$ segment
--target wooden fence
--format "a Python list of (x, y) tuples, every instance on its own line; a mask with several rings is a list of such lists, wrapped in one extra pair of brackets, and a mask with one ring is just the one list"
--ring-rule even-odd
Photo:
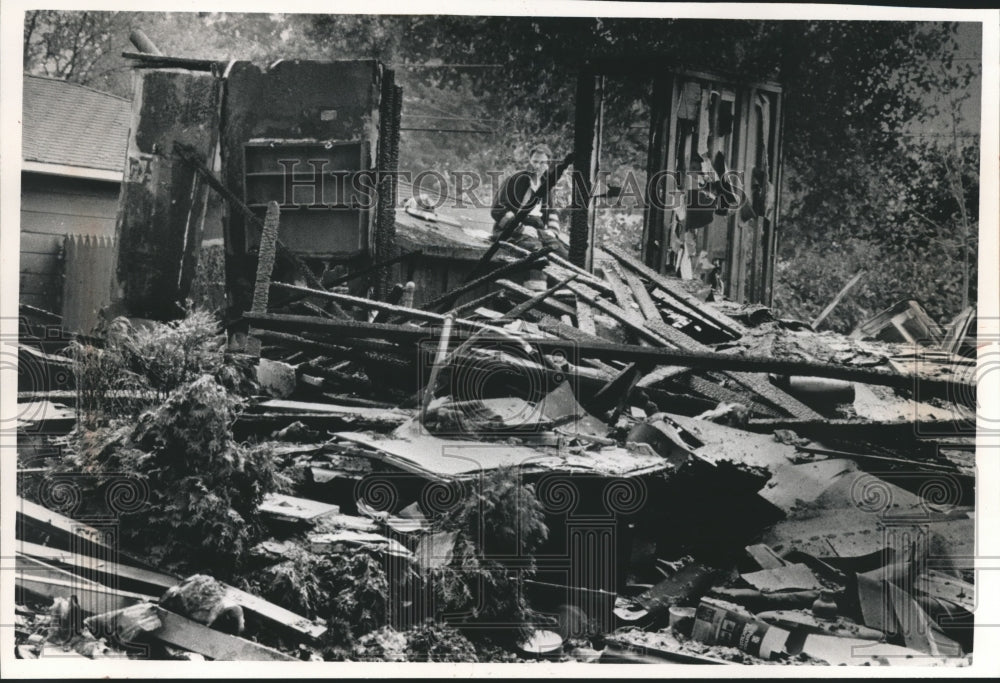
[(64, 242), (65, 272), (63, 287), (63, 327), (66, 332), (91, 333), (99, 321), (99, 311), (110, 302), (115, 252), (115, 239), (103, 236), (67, 235)]

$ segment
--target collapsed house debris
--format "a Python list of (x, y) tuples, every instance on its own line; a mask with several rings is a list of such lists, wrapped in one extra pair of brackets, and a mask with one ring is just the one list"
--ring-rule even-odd
[[(654, 269), (677, 255), (652, 222), (641, 246), (650, 258), (585, 240), (572, 260), (488, 238), (482, 229), (410, 206), (399, 233), (423, 252), (396, 253), (395, 187), (385, 186), (373, 211), (353, 205), (293, 210), (277, 201), (278, 156), (319, 156), (347, 174), (394, 167), (401, 95), (389, 71), (372, 62), (279, 64), (267, 70), (136, 53), (143, 75), (121, 214), (121, 294), (107, 330), (76, 339), (70, 354), (23, 346), (16, 571), (18, 656), (152, 657), (161, 659), (527, 661), (851, 664), (967, 663), (972, 653), (975, 385), (962, 346), (968, 315), (936, 351), (935, 363), (892, 340), (817, 332), (805, 323), (775, 318), (766, 306), (729, 302), (699, 279), (680, 280)], [(214, 196), (227, 204), (227, 332), (175, 320), (197, 256), (198, 226), (188, 224)], [(768, 237), (753, 266), (730, 258), (725, 269), (758, 299), (768, 298), (774, 227), (753, 215), (755, 234)], [(460, 249), (450, 280), (414, 275), (407, 258), (448, 259)], [(70, 371), (76, 392), (29, 381)], [(771, 211), (767, 159), (762, 159), (761, 215)], [(134, 341), (144, 328), (164, 341), (157, 353)], [(320, 231), (320, 217), (338, 209), (333, 237)], [(144, 221), (149, 202), (171, 202), (154, 222)], [(178, 112), (156, 108), (164, 100), (201, 103)], [(766, 120), (777, 90), (753, 101)], [(362, 97), (327, 102), (320, 93), (364, 93)], [(208, 165), (217, 143), (222, 149), (220, 174)], [(697, 110), (695, 92), (678, 80), (686, 102)]]
[[(470, 559), (460, 530), (443, 524), (450, 511), (478, 490), (489, 473), (512, 476), (536, 496), (548, 537), (531, 557), (493, 567), (520, 576), (517, 589), (534, 609), (530, 636), (510, 656), (612, 661), (841, 663), (962, 662), (971, 651), (972, 574), (960, 558), (972, 556), (974, 512), (973, 440), (942, 428), (970, 418), (972, 387), (908, 372), (906, 347), (822, 332), (739, 306), (701, 301), (679, 281), (653, 273), (624, 251), (600, 250), (593, 275), (544, 256), (538, 262), (548, 282), (542, 291), (500, 286), (503, 295), (456, 316), (454, 300), (442, 313), (295, 285), (317, 311), (312, 317), (273, 308), (246, 313), (250, 336), (260, 340), (253, 397), (231, 426), (241, 438), (262, 441), (292, 487), (264, 495), (258, 508), (264, 527), (248, 566), (295, 566), (290, 558), (370, 554), (391, 568), (383, 623), (405, 634), (423, 619), (407, 613), (435, 593), (434, 582)], [(300, 614), (212, 578), (164, 573), (100, 542), (103, 532), (25, 498), (19, 502), (20, 656), (40, 656), (56, 645), (93, 657), (156, 652), (156, 656), (254, 659), (321, 658), (330, 616)], [(37, 402), (61, 403), (58, 412), (37, 410), (51, 429), (28, 439), (37, 445), (21, 468), (44, 479), (52, 432), (69, 432), (72, 404), (25, 392), (22, 431), (31, 436)], [(477, 642), (478, 619), (441, 612), (423, 612)], [(71, 638), (54, 625), (62, 618), (46, 599), (80, 614)], [(489, 558), (490, 539), (482, 538), (479, 558)], [(587, 315), (600, 324), (585, 332), (580, 321)], [(272, 280), (273, 292), (293, 288)]]

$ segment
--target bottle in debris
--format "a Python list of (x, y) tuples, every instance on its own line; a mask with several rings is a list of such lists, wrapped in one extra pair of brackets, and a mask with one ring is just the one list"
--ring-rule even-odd
[(812, 603), (812, 613), (816, 618), (830, 620), (836, 619), (838, 614), (838, 607), (833, 592), (828, 590), (821, 590), (819, 597)]

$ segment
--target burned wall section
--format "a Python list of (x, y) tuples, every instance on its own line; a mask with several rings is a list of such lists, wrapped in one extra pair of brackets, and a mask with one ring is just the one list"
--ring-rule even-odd
[[(237, 196), (245, 197), (245, 147), (252, 139), (258, 145), (269, 141), (278, 146), (295, 141), (337, 144), (358, 141), (362, 147), (361, 171), (376, 168), (375, 154), (379, 140), (379, 109), (385, 72), (376, 61), (335, 62), (281, 61), (264, 70), (249, 62), (237, 62), (228, 70), (221, 125), (221, 158), (223, 183)], [(227, 246), (226, 269), (229, 311), (234, 319), (250, 308), (256, 257), (247, 247), (256, 236), (243, 215), (230, 209), (225, 216), (224, 234)], [(365, 209), (359, 223), (363, 248), (344, 252), (342, 259), (367, 261), (371, 258), (370, 237), (375, 221), (375, 211)], [(314, 209), (283, 206), (279, 240), (292, 228), (297, 216)], [(300, 164), (294, 168), (305, 175), (311, 172), (310, 166)], [(339, 251), (322, 244), (315, 244), (315, 251)], [(309, 253), (300, 253), (308, 262)], [(276, 266), (277, 275), (282, 265), (280, 261)]]
[(171, 69), (142, 71), (136, 76), (136, 88), (124, 179), (120, 196), (116, 229), (119, 251), (112, 290), (124, 313), (141, 317), (163, 320), (179, 317), (180, 311), (176, 303), (184, 301), (190, 289), (200, 243), (208, 189), (193, 169), (171, 155), (174, 143), (183, 143), (208, 159), (212, 157), (218, 137), (218, 117), (221, 88), (219, 80), (210, 74)]

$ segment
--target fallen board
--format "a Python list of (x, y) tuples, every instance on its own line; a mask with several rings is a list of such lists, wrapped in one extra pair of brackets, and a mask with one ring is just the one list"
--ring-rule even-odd
[(472, 477), (482, 472), (504, 467), (546, 466), (551, 467), (558, 465), (560, 459), (526, 447), (499, 443), (493, 444), (469, 440), (447, 440), (429, 435), (414, 434), (404, 437), (381, 437), (367, 433), (339, 432), (336, 437), (366, 446), (382, 456), (386, 461), (407, 471), (443, 480)]
[(47, 538), (46, 542), (67, 550), (71, 549), (85, 552), (92, 551), (105, 557), (117, 558), (119, 562), (156, 571), (154, 567), (122, 552), (116, 547), (109, 546), (107, 542), (114, 535), (107, 530), (100, 530), (17, 496), (15, 508), (18, 518), (17, 534), (19, 539), (23, 538), (29, 529), (34, 529)]
[(339, 513), (339, 506), (277, 493), (271, 493), (266, 495), (258, 509), (261, 513), (286, 520), (311, 522), (325, 517)]
[[(182, 649), (201, 654), (214, 660), (227, 661), (296, 661), (295, 658), (273, 649), (245, 639), (220, 632), (154, 605), (143, 608), (142, 620), (154, 622), (159, 620), (159, 626), (151, 629), (143, 628), (148, 636)], [(97, 627), (102, 633), (117, 629), (117, 621), (121, 610), (96, 616), (87, 622), (88, 626)]]
[(89, 574), (98, 574), (104, 577), (103, 581), (117, 582), (122, 580), (143, 585), (146, 592), (157, 595), (179, 583), (180, 579), (170, 575), (107, 560), (22, 541), (17, 541), (16, 548), (23, 555), (42, 560), (48, 563), (77, 570)]
[(328, 629), (324, 626), (313, 622), (302, 616), (268, 601), (239, 589), (226, 585), (226, 596), (237, 603), (245, 610), (258, 616), (277, 623), (300, 634), (312, 639), (318, 638)]
[(639, 476), (672, 468), (673, 464), (660, 456), (617, 447), (579, 453), (553, 448), (533, 448), (502, 443), (440, 438), (427, 434), (422, 434), (414, 429), (388, 437), (366, 433), (342, 432), (334, 436), (367, 447), (373, 456), (404, 470), (439, 481), (471, 478), (483, 472), (505, 467), (517, 467), (532, 471), (583, 473), (617, 477)]
[(51, 599), (76, 597), (83, 613), (88, 614), (96, 614), (154, 600), (152, 596), (118, 590), (79, 577), (31, 558), (17, 555), (17, 565), (15, 571), (15, 586), (34, 595)]
[(645, 278), (675, 299), (686, 309), (699, 316), (709, 321), (721, 329), (740, 337), (745, 333), (745, 329), (741, 324), (717, 310), (709, 310), (709, 306), (692, 295), (684, 291), (680, 285), (670, 281), (667, 277), (656, 272), (633, 257), (618, 249), (605, 245), (602, 249), (616, 258), (619, 263)]
[[(101, 560), (59, 549), (18, 540), (18, 549), (23, 551), (26, 558), (49, 560), (82, 568), (86, 571), (99, 571), (104, 565), (119, 577), (148, 584), (150, 594), (161, 595), (162, 591), (177, 584), (179, 579), (150, 569), (123, 563), (101, 565)], [(68, 545), (75, 544), (68, 536), (78, 536), (89, 541), (102, 558), (125, 558), (118, 550), (92, 540), (102, 538), (102, 534), (97, 530), (26, 500), (19, 499), (19, 512), (38, 523), (44, 523), (50, 531), (57, 532), (56, 538), (63, 537)], [(248, 611), (286, 627), (306, 637), (315, 638), (325, 632), (326, 628), (268, 601), (227, 585), (227, 590), (235, 601)], [(40, 580), (31, 579), (24, 586), (37, 593), (54, 597), (68, 597), (67, 590), (87, 580), (67, 571), (52, 567), (53, 571), (63, 572), (61, 577), (51, 579), (47, 584)], [(137, 600), (152, 599), (149, 595), (120, 591), (91, 581), (95, 585), (90, 592), (100, 596), (112, 591), (126, 597), (119, 607), (134, 604)], [(106, 606), (98, 611), (108, 611)], [(46, 572), (53, 578), (52, 572)]]
[(328, 403), (316, 403), (277, 399), (273, 399), (257, 404), (257, 408), (265, 411), (318, 414), (327, 414), (372, 421), (393, 421), (401, 424), (410, 418), (412, 413), (396, 409), (390, 410), (352, 406), (340, 406)]

